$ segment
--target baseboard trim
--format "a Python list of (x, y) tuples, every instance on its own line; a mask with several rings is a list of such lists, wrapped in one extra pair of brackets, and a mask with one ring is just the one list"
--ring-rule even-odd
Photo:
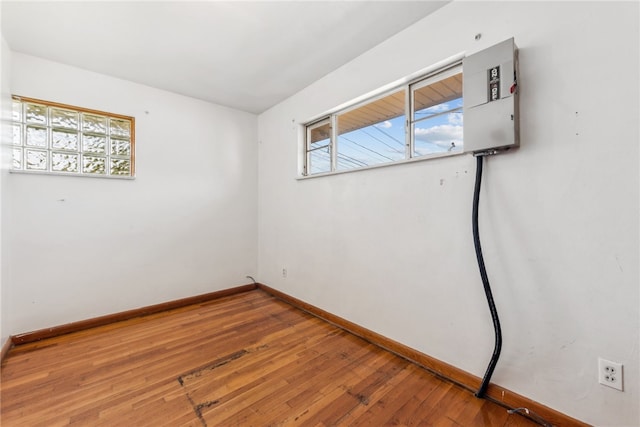
[(3, 345), (1, 350), (0, 357), (0, 365), (4, 361), (5, 357), (9, 351), (13, 346), (12, 336), (9, 336)]
[[(201, 303), (236, 294), (253, 290), (257, 288), (257, 284), (249, 284), (199, 295), (153, 305), (93, 318), (79, 321), (57, 326), (24, 333), (9, 337), (12, 345), (20, 345), (75, 332), (143, 316)], [(5, 352), (4, 346), (2, 355), (4, 358)]]
[[(481, 382), (481, 378), (406, 346), (356, 324), (261, 283), (257, 283), (258, 288), (280, 300), (310, 314), (320, 318), (395, 354), (421, 366), (438, 376), (473, 392), (477, 390)], [(555, 410), (495, 384), (490, 384), (484, 397), (495, 402), (508, 409), (519, 408), (526, 408), (529, 412), (529, 418), (543, 425), (548, 424), (556, 426), (564, 426), (589, 427), (590, 425)], [(528, 415), (523, 412), (519, 412), (523, 417)]]

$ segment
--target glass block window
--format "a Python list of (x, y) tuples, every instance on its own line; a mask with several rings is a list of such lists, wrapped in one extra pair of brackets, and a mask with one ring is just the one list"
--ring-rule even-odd
[(120, 178), (134, 177), (135, 168), (135, 119), (131, 117), (28, 98), (13, 96), (12, 101), (12, 170), (37, 173), (50, 173), (79, 176), (96, 176)]

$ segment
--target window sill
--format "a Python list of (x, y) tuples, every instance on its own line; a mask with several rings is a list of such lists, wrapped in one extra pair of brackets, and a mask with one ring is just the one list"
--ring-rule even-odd
[(95, 175), (86, 174), (70, 173), (57, 172), (41, 171), (31, 171), (23, 170), (9, 169), (9, 173), (13, 174), (36, 175), (62, 176), (71, 177), (94, 178), (99, 178), (113, 180), (135, 180), (136, 176), (124, 176), (102, 175), (95, 174)]
[(347, 173), (351, 173), (375, 169), (390, 167), (406, 164), (415, 163), (429, 160), (438, 159), (449, 157), (454, 157), (466, 154), (471, 154), (464, 151), (459, 151), (454, 153), (440, 153), (424, 156), (416, 157), (409, 159), (390, 162), (357, 168), (348, 169), (336, 171), (320, 173), (304, 176), (300, 175), (295, 179), (300, 180), (304, 180), (343, 174)]

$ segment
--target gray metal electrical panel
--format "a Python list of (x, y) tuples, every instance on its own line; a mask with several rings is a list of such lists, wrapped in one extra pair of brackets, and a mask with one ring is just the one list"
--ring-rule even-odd
[(477, 53), (468, 56), (463, 59), (463, 101), (464, 123), (464, 151), (476, 154), (486, 154), (499, 152), (519, 145), (518, 91), (517, 82), (518, 69), (517, 48), (512, 38)]

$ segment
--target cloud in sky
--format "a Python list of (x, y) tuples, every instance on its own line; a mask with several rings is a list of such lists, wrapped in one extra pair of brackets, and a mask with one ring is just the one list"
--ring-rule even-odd
[(463, 123), (463, 114), (459, 113), (451, 113), (447, 115), (447, 117), (448, 123), (454, 125), (460, 125), (460, 127)]
[(463, 138), (463, 128), (461, 125), (443, 124), (444, 125), (439, 125), (428, 128), (415, 128), (415, 137), (417, 141), (423, 141), (429, 143), (435, 144), (442, 147), (449, 147), (453, 141), (457, 145), (461, 145)]
[[(446, 123), (444, 123), (423, 128), (415, 128), (415, 134), (416, 142), (447, 149), (451, 147), (452, 141), (457, 146), (461, 146), (463, 141), (463, 114), (460, 112), (454, 112), (446, 115)], [(449, 105), (446, 103), (431, 107), (443, 111), (449, 110)]]
[(451, 108), (448, 103), (444, 103), (438, 104), (425, 109), (419, 111), (431, 113), (436, 113), (446, 111), (450, 109)]
[(382, 122), (375, 125), (377, 127), (387, 129), (391, 128), (393, 126), (391, 122), (387, 120), (387, 121)]

